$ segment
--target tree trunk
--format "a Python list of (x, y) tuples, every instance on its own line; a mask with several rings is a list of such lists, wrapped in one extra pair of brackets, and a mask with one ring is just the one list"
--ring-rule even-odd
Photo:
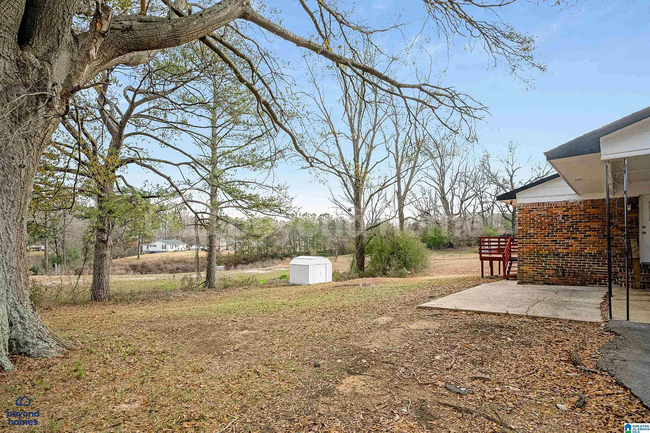
[(217, 234), (209, 227), (208, 242), (207, 262), (206, 283), (206, 287), (212, 289), (216, 288), (216, 267), (218, 255), (217, 241)]
[(49, 272), (49, 251), (48, 238), (45, 238), (44, 247), (44, 272), (46, 276)]
[(400, 231), (404, 231), (405, 227), (405, 216), (404, 203), (405, 201), (401, 194), (402, 193), (398, 193), (397, 201), (398, 215), (399, 229)]
[(108, 208), (113, 192), (113, 182), (104, 186), (102, 194), (98, 195), (97, 200), (97, 205), (99, 214), (96, 231), (94, 250), (93, 275), (91, 290), (91, 301), (100, 302), (104, 302), (110, 300), (110, 276), (112, 260), (112, 248), (113, 244), (112, 233), (112, 219)]
[(26, 90), (20, 97), (17, 93), (22, 86), (19, 80), (13, 85), (4, 80), (0, 84), (0, 106), (4, 107), (0, 122), (0, 204), (0, 366), (5, 370), (13, 369), (13, 365), (7, 356), (11, 353), (37, 357), (47, 357), (59, 353), (63, 347), (62, 343), (43, 323), (37, 314), (30, 299), (29, 279), (27, 273), (27, 241), (26, 222), (35, 174), (43, 151), (58, 124), (58, 113), (41, 94), (30, 95)]
[(363, 274), (365, 271), (365, 228), (363, 211), (360, 204), (361, 199), (359, 199), (359, 203), (355, 204), (354, 226), (355, 232), (354, 244), (355, 246), (355, 262), (356, 270), (359, 274)]

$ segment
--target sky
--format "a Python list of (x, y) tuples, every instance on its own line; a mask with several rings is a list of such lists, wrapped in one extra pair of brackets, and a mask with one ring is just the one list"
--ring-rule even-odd
[[(440, 83), (470, 95), (489, 108), (489, 114), (477, 126), (478, 141), (475, 152), (480, 155), (483, 148), (495, 155), (503, 152), (510, 141), (518, 142), (521, 160), (531, 157), (534, 162), (543, 161), (543, 152), (608, 123), (650, 105), (648, 82), (650, 67), (648, 44), (650, 40), (650, 4), (644, 1), (564, 0), (568, 3), (561, 7), (552, 6), (555, 0), (520, 0), (500, 11), (501, 18), (521, 32), (536, 37), (536, 58), (547, 65), (547, 71), (525, 70), (522, 74), (527, 81), (511, 76), (504, 67), (496, 66), (481, 48), (468, 49), (463, 39), (456, 40), (448, 52), (446, 42), (437, 38), (434, 32), (428, 32), (433, 37), (424, 46), (425, 53), (413, 53), (416, 63), (432, 55), (437, 79)], [(381, 44), (397, 53), (407, 40), (413, 38), (426, 15), (419, 0), (408, 2), (393, 0), (358, 0), (356, 4), (356, 16), (377, 28), (393, 22), (397, 16), (410, 23), (403, 31), (403, 36), (394, 32), (382, 36)], [(329, 200), (330, 188), (335, 194), (340, 189), (334, 180), (328, 185), (315, 180), (313, 173), (287, 163), (279, 166), (275, 173), (276, 181), (288, 184), (295, 205), (304, 212), (321, 213), (335, 211)], [(281, 10), (283, 26), (298, 34), (308, 37), (313, 29), (296, 0), (266, 0)], [(273, 46), (275, 52), (290, 63), (298, 87), (308, 88), (304, 73), (304, 51), (282, 40), (270, 38), (265, 42)], [(404, 70), (399, 78), (405, 81), (417, 81)], [(132, 176), (146, 178), (146, 174), (134, 172)]]
[[(478, 49), (466, 54), (462, 41), (457, 41), (449, 56), (434, 39), (430, 49), (441, 51), (438, 56), (440, 69), (447, 69), (440, 81), (470, 95), (488, 107), (489, 115), (477, 124), (478, 146), (496, 154), (503, 151), (509, 141), (519, 142), (522, 159), (531, 156), (534, 161), (543, 161), (543, 152), (626, 115), (650, 105), (648, 78), (650, 74), (650, 57), (647, 50), (650, 37), (650, 4), (643, 1), (609, 1), (592, 0), (576, 2), (561, 8), (525, 1), (503, 9), (502, 18), (520, 31), (536, 37), (536, 56), (548, 65), (547, 73), (529, 71), (523, 75), (532, 80), (530, 84), (512, 76), (503, 68), (493, 67), (487, 55)], [(336, 192), (336, 184), (327, 186), (315, 181), (309, 172), (285, 164), (278, 171), (278, 179), (289, 184), (294, 203), (306, 212), (333, 212), (328, 199), (330, 186)], [(404, 1), (380, 0), (375, 2), (362, 1), (363, 11), (371, 24), (382, 25), (400, 13), (406, 18), (414, 18), (416, 14), (423, 15), (422, 9), (409, 3), (410, 12), (404, 10)], [(291, 50), (298, 66), (299, 56), (289, 44), (280, 44), (282, 50)], [(290, 16), (284, 23), (290, 29), (293, 23)]]

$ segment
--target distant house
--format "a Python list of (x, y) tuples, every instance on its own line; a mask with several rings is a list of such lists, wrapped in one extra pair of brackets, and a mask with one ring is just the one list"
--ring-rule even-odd
[(176, 251), (187, 251), (187, 244), (179, 240), (171, 239), (166, 239), (164, 240), (159, 240), (155, 242), (148, 244), (144, 244), (142, 247), (142, 253), (158, 253)]
[(41, 245), (31, 245), (27, 247), (28, 251), (35, 252), (41, 252), (45, 250), (45, 247)]

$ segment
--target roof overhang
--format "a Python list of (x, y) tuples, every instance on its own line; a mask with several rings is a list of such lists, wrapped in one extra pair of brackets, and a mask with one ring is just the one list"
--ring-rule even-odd
[(604, 197), (606, 188), (605, 179), (605, 166), (607, 161), (611, 162), (610, 167), (610, 194), (621, 195), (623, 189), (624, 159), (628, 159), (628, 194), (633, 196), (650, 193), (650, 106), (568, 142), (545, 153), (549, 163), (578, 195), (585, 198)]
[(602, 127), (574, 139), (545, 153), (545, 155), (548, 161), (600, 153), (601, 151), (601, 138), (612, 135), (617, 132), (650, 118), (650, 106)]
[(604, 197), (606, 188), (605, 165), (610, 161), (610, 193), (615, 197), (623, 194), (624, 160), (628, 160), (628, 195), (635, 196), (642, 194), (650, 194), (650, 106), (570, 141), (545, 153), (547, 160), (557, 173), (498, 196), (496, 200), (516, 206), (518, 193), (561, 177), (566, 183), (581, 199), (600, 198)]
[(517, 193), (521, 192), (545, 183), (552, 180), (560, 177), (560, 175), (556, 173), (553, 174), (533, 182), (529, 183), (518, 188), (507, 192), (500, 195), (495, 198), (499, 201), (515, 206), (517, 203), (516, 199)]

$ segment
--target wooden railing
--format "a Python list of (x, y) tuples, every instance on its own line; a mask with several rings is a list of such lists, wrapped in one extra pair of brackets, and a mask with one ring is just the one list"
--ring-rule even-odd
[(518, 247), (517, 239), (510, 236), (497, 236), (495, 237), (479, 237), (479, 257), (481, 261), (481, 276), (484, 277), (484, 262), (488, 262), (490, 269), (490, 276), (494, 276), (494, 262), (498, 264), (497, 274), (501, 274), (503, 265), (503, 278), (516, 278), (516, 274), (509, 273), (517, 259)]
[(508, 240), (506, 247), (503, 254), (503, 267), (504, 271), (503, 276), (504, 279), (516, 278), (516, 273), (511, 273), (514, 264), (518, 259), (518, 243), (517, 238), (511, 237)]

